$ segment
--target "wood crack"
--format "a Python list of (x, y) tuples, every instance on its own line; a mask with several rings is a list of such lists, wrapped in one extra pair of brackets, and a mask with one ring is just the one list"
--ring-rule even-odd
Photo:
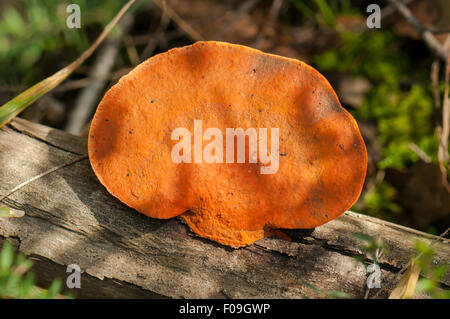
[[(18, 218), (0, 218), (0, 242), (9, 237), (16, 243), (20, 250), (30, 255), (36, 262), (36, 273), (47, 286), (58, 275), (65, 279), (65, 266), (75, 263), (90, 274), (83, 273), (85, 285), (78, 295), (86, 298), (119, 296), (141, 298), (168, 296), (178, 298), (300, 298), (321, 296), (302, 283), (309, 282), (322, 291), (334, 290), (344, 292), (355, 298), (362, 297), (367, 274), (365, 268), (352, 257), (365, 255), (359, 246), (363, 243), (352, 235), (358, 233), (381, 238), (392, 254), (384, 255), (379, 264), (384, 275), (382, 282), (388, 292), (396, 284), (391, 277), (414, 256), (414, 240), (435, 241), (435, 236), (369, 217), (350, 212), (311, 231), (292, 230), (292, 242), (276, 238), (265, 238), (248, 247), (233, 249), (194, 235), (180, 219), (163, 221), (155, 220), (139, 214), (119, 202), (105, 191), (93, 175), (87, 160), (64, 170), (64, 174), (53, 174), (34, 180), (32, 188), (24, 188), (2, 201), (5, 205), (26, 211), (25, 216)], [(13, 186), (31, 178), (44, 167), (50, 167), (73, 160), (74, 155), (82, 155), (86, 146), (86, 139), (18, 119), (11, 124), (0, 129), (0, 179)], [(447, 239), (436, 241), (436, 265), (450, 264), (450, 246)], [(450, 273), (442, 279), (441, 285), (450, 287)], [(44, 157), (42, 142), (50, 147)], [(364, 263), (372, 263), (370, 259), (365, 256)]]
[(16, 132), (20, 134), (22, 134), (42, 143), (62, 151), (75, 155), (87, 155), (84, 153), (79, 153), (63, 148), (40, 137), (31, 133), (31, 132), (26, 130), (22, 130), (14, 126), (14, 122), (11, 122), (6, 125), (7, 127)]

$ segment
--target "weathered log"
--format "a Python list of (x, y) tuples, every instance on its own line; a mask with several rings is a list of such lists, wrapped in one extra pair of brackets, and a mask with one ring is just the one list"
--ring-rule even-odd
[[(322, 296), (309, 285), (313, 285), (323, 291), (342, 291), (356, 298), (362, 298), (366, 291), (366, 268), (352, 256), (365, 256), (367, 264), (371, 262), (361, 249), (363, 242), (352, 234), (360, 233), (379, 238), (389, 251), (380, 257), (382, 297), (386, 297), (395, 284), (394, 276), (408, 261), (414, 253), (414, 241), (418, 239), (426, 241), (436, 240), (435, 236), (370, 217), (350, 212), (311, 231), (289, 231), (292, 241), (275, 238), (263, 239), (245, 248), (233, 249), (195, 236), (180, 219), (160, 220), (152, 219), (138, 213), (111, 196), (99, 182), (91, 169), (88, 158), (36, 179), (5, 198), (2, 203), (12, 208), (24, 211), (25, 215), (19, 218), (0, 218), (0, 245), (6, 238), (35, 261), (35, 269), (39, 284), (46, 285), (56, 277), (65, 278), (66, 265), (78, 264), (83, 272), (81, 289), (74, 291), (78, 297), (130, 297), (145, 298), (160, 297), (193, 298), (294, 298)], [(0, 129), (0, 197), (21, 183), (53, 167), (72, 161), (87, 153), (87, 139), (19, 119)], [(450, 263), (450, 246), (448, 240), (440, 239), (435, 244), (437, 264)], [(443, 286), (450, 286), (450, 274), (443, 278)], [(378, 288), (369, 293), (374, 294)]]

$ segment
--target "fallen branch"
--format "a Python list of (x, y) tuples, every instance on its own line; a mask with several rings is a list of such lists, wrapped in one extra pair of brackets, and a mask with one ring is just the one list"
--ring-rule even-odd
[[(365, 297), (367, 275), (365, 266), (352, 256), (361, 256), (368, 265), (374, 262), (360, 247), (365, 243), (351, 234), (362, 233), (382, 241), (388, 252), (377, 258), (381, 269), (381, 287), (385, 287), (379, 297), (385, 298), (395, 285), (394, 279), (398, 271), (408, 262), (415, 252), (414, 240), (435, 241), (436, 265), (450, 264), (450, 246), (448, 240), (371, 217), (349, 212), (326, 224), (311, 230), (288, 231), (292, 241), (268, 237), (242, 249), (232, 249), (196, 236), (178, 219), (160, 220), (149, 218), (126, 206), (109, 194), (94, 175), (89, 163), (85, 160), (57, 170), (34, 180), (2, 200), (2, 204), (24, 211), (25, 215), (19, 218), (0, 218), (0, 243), (7, 238), (20, 250), (33, 259), (38, 286), (47, 286), (57, 277), (66, 278), (66, 266), (75, 263), (82, 269), (81, 288), (75, 291), (77, 297), (125, 297), (129, 298), (160, 297), (191, 298), (295, 298), (323, 296), (310, 287), (317, 287), (321, 292), (334, 291), (344, 292), (354, 299)], [(71, 162), (75, 158), (86, 154), (86, 139), (17, 118), (0, 131), (0, 193), (7, 193), (23, 181), (32, 178), (36, 173)], [(443, 285), (450, 286), (450, 272), (442, 280)]]
[(159, 7), (162, 10), (177, 24), (179, 28), (183, 30), (189, 38), (193, 41), (200, 41), (204, 40), (204, 37), (187, 22), (170, 6), (163, 0), (153, 0), (153, 3)]
[(423, 26), (414, 16), (407, 6), (403, 2), (396, 0), (389, 0), (390, 3), (396, 7), (396, 8), (405, 19), (418, 31), (422, 38), (425, 43), (432, 52), (443, 61), (447, 61), (448, 54), (439, 42), (434, 36), (432, 32)]

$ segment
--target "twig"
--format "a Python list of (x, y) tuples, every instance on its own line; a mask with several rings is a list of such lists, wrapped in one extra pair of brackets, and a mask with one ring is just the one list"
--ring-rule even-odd
[(84, 78), (82, 79), (67, 81), (66, 83), (62, 84), (54, 89), (54, 92), (62, 92), (79, 89), (84, 87), (88, 85), (89, 84), (89, 80), (88, 78)]
[[(387, 18), (391, 15), (396, 11), (396, 9), (393, 4), (390, 4), (386, 6), (381, 10), (381, 19), (382, 21)], [(415, 0), (405, 0), (402, 2), (406, 5), (407, 5), (413, 1)]]
[(25, 110), (23, 114), (23, 118), (27, 119), (33, 122), (40, 122), (45, 116), (53, 123), (62, 121), (64, 118), (65, 110), (65, 106), (53, 96), (54, 95), (50, 93), (43, 96), (37, 100), (34, 106), (29, 108)]
[(440, 115), (441, 109), (440, 102), (439, 81), (439, 77), (440, 61), (439, 59), (435, 59), (431, 65), (431, 69), (430, 76), (433, 87), (433, 92), (435, 109), (434, 116), (434, 123), (437, 128), (441, 125)]
[[(449, 91), (450, 69), (450, 56), (446, 59), (445, 70), (445, 84), (443, 100), (442, 117), (442, 130), (439, 137), (440, 137), (438, 154), (438, 158), (441, 172), (442, 176), (442, 181), (448, 192), (450, 192), (450, 185), (447, 179), (447, 173), (449, 157), (448, 151), (448, 147), (450, 131), (450, 106)], [(450, 39), (450, 36), (447, 38)]]
[(428, 30), (434, 34), (445, 34), (450, 33), (450, 29), (432, 29), (428, 28)]
[(409, 143), (408, 146), (410, 149), (418, 155), (420, 159), (426, 163), (431, 163), (432, 160), (431, 159), (421, 148), (414, 143)]
[(79, 135), (94, 110), (100, 94), (108, 78), (110, 71), (113, 66), (120, 47), (122, 36), (127, 33), (133, 22), (133, 17), (127, 13), (118, 25), (121, 32), (121, 36), (112, 41), (112, 40), (107, 43), (98, 54), (89, 76), (90, 84), (82, 90), (77, 99), (74, 107), (70, 113), (65, 128), (66, 131), (72, 134)]
[(221, 40), (231, 27), (238, 21), (239, 21), (242, 16), (243, 15), (248, 12), (258, 4), (260, 0), (248, 0), (243, 2), (235, 12), (232, 18), (225, 22), (221, 28), (214, 37), (214, 39), (216, 39)]
[(139, 55), (137, 51), (136, 47), (131, 36), (128, 33), (124, 38), (124, 42), (126, 47), (127, 53), (130, 59), (132, 65), (135, 66), (139, 63)]
[(166, 1), (163, 1), (161, 11), (162, 11), (159, 25), (157, 29), (153, 34), (147, 41), (147, 45), (141, 53), (140, 60), (143, 61), (148, 58), (152, 55), (162, 37), (170, 24), (171, 20), (167, 13), (167, 5)]
[(68, 163), (62, 164), (52, 168), (38, 175), (37, 175), (18, 185), (12, 189), (6, 192), (6, 194), (0, 197), (0, 202), (4, 200), (4, 199), (23, 187), (32, 182), (53, 172), (60, 169), (71, 165), (81, 161), (88, 158), (88, 156), (86, 155), (82, 155), (84, 156), (79, 157), (72, 161)]
[[(152, 38), (156, 36), (152, 33), (150, 34), (132, 36), (133, 42), (137, 45), (142, 45), (147, 44), (150, 40)], [(170, 41), (183, 36), (186, 34), (180, 29), (178, 28), (173, 30), (167, 31), (164, 35), (164, 37), (166, 41)]]
[(283, 0), (273, 0), (271, 8), (268, 17), (267, 22), (264, 26), (263, 30), (262, 31), (254, 42), (253, 46), (257, 48), (259, 48), (262, 41), (266, 36), (269, 29), (269, 28), (274, 27), (275, 23), (276, 20), (278, 16), (283, 3)]
[(442, 60), (445, 61), (447, 60), (448, 54), (439, 42), (430, 31), (426, 28), (417, 20), (409, 9), (404, 3), (397, 0), (389, 0), (390, 3), (393, 4), (403, 17), (418, 31), (426, 45), (427, 45), (432, 52)]
[(191, 40), (196, 41), (200, 41), (204, 40), (204, 37), (197, 31), (171, 8), (167, 3), (164, 7), (164, 4), (160, 1), (162, 0), (153, 0), (153, 3), (159, 7), (160, 9), (164, 8), (166, 13), (178, 26), (181, 29), (186, 33)]
[[(88, 79), (81, 79), (77, 80), (74, 80), (68, 81), (58, 86), (53, 89), (53, 92), (62, 92), (70, 90), (78, 89), (84, 87), (89, 84), (88, 83)], [(6, 85), (4, 86), (0, 86), (0, 92), (11, 92), (22, 91), (26, 89), (26, 85)]]
[[(436, 129), (439, 139), (439, 145), (438, 156), (439, 164), (442, 175), (442, 181), (445, 188), (450, 192), (450, 185), (447, 179), (448, 159), (449, 161), (448, 150), (448, 143), (450, 132), (450, 118), (449, 85), (450, 61), (450, 57), (446, 48), (449, 43), (450, 36), (448, 36), (444, 47), (439, 43), (430, 30), (424, 27), (413, 15), (407, 6), (403, 3), (397, 0), (389, 0), (391, 4), (393, 4), (402, 15), (420, 34), (425, 43), (435, 55), (445, 62), (445, 88), (443, 100), (442, 115), (442, 129), (439, 124)], [(434, 89), (435, 108), (438, 109), (439, 99), (438, 76), (439, 67), (438, 62), (434, 62), (432, 66), (431, 76)]]
[(130, 0), (125, 4), (117, 14), (108, 24), (93, 44), (85, 51), (83, 53), (79, 58), (70, 65), (71, 67), (76, 68), (81, 64), (91, 55), (112, 29), (122, 17), (129, 8), (135, 1), (136, 0)]
[[(444, 158), (445, 149), (447, 149), (447, 155), (448, 153), (448, 136), (445, 140), (443, 129), (441, 122), (441, 117), (445, 117), (445, 111), (449, 111), (443, 109), (441, 114), (441, 106), (439, 88), (439, 60), (436, 59), (432, 64), (431, 69), (431, 79), (433, 86), (434, 103), (435, 105), (434, 118), (433, 118), (436, 128), (436, 133), (438, 137), (439, 142), (438, 151), (438, 156), (439, 166), (441, 173), (442, 178), (442, 182), (445, 188), (450, 192), (450, 188), (447, 179), (447, 174), (446, 165)], [(447, 117), (449, 116), (447, 113)]]
[[(52, 91), (57, 92), (63, 92), (71, 90), (74, 90), (86, 87), (86, 86), (90, 85), (91, 81), (87, 76), (86, 78), (75, 80), (69, 81), (57, 87)], [(126, 74), (130, 72), (132, 69), (131, 67), (126, 67), (113, 72), (111, 72), (108, 76), (108, 80), (112, 81), (116, 81), (121, 77)]]

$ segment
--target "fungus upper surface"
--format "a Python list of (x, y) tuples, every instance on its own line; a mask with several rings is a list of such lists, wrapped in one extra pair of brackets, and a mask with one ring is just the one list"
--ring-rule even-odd
[[(95, 174), (110, 193), (129, 206), (146, 215), (155, 218), (170, 218), (181, 214), (193, 231), (199, 235), (229, 246), (244, 246), (271, 234), (272, 229), (314, 228), (336, 218), (354, 204), (362, 189), (366, 168), (366, 150), (355, 120), (340, 104), (336, 95), (326, 79), (311, 67), (299, 61), (268, 54), (243, 46), (217, 42), (199, 42), (192, 45), (171, 50), (153, 57), (138, 66), (108, 91), (100, 103), (92, 122), (89, 137), (89, 158)], [(227, 128), (279, 128), (279, 168), (275, 174), (260, 174), (261, 163), (180, 163), (175, 163), (171, 157), (172, 148), (178, 142), (171, 139), (173, 129), (183, 127), (193, 132), (193, 120), (201, 120), (203, 129), (218, 128), (225, 134)]]

